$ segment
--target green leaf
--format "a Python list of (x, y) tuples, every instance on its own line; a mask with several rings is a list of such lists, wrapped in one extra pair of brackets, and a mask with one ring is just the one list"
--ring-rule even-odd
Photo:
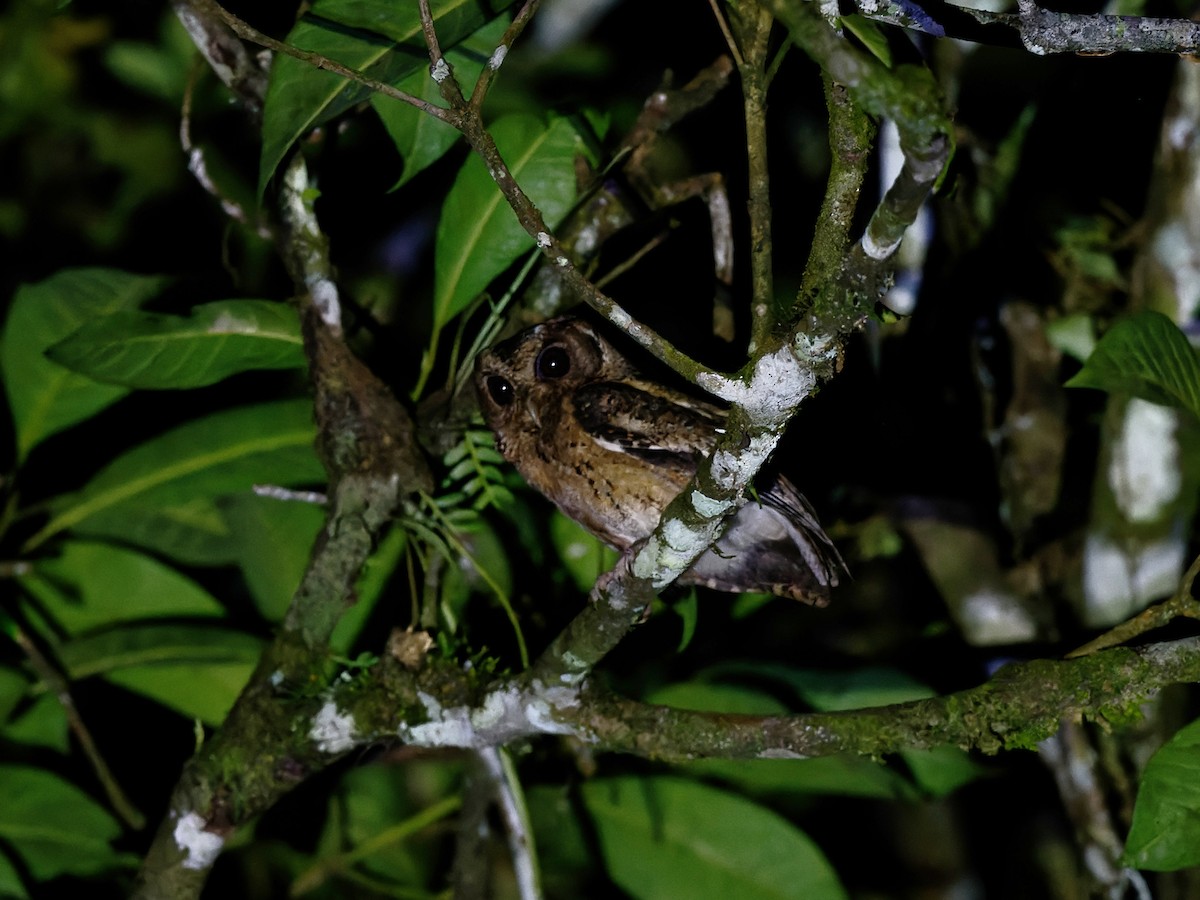
[(803, 833), (775, 813), (747, 799), (698, 783), (681, 779), (624, 777), (589, 781), (581, 788), (611, 877), (625, 891), (637, 898), (699, 900), (737, 898), (844, 898), (846, 894), (824, 855)]
[(68, 725), (66, 713), (58, 697), (48, 694), (40, 697), (11, 721), (0, 727), (0, 733), (7, 741), (48, 749), (64, 755), (69, 752)]
[(695, 634), (699, 614), (697, 593), (693, 588), (681, 599), (671, 604), (671, 610), (682, 620), (682, 630), (680, 640), (675, 652), (681, 653), (687, 648)]
[(1057, 349), (1081, 362), (1086, 361), (1096, 347), (1095, 324), (1092, 315), (1084, 313), (1074, 313), (1046, 323), (1046, 336), (1051, 345)]
[(1156, 871), (1170, 871), (1200, 865), (1200, 719), (1184, 727), (1151, 757), (1142, 776), (1124, 856), (1125, 863), (1139, 868)]
[[(383, 0), (316, 0), (305, 17), (287, 35), (287, 44), (331, 58), (382, 82), (395, 84), (418, 70), (428, 73), (429, 59), (422, 35), (417, 4), (397, 4)], [(309, 130), (342, 114), (369, 96), (369, 89), (303, 61), (280, 54), (274, 59), (264, 107), (259, 185), (260, 195), (293, 143)], [(486, 4), (478, 0), (443, 0), (429, 4), (442, 49), (445, 53), (509, 6), (514, 0), (498, 0)]]
[(17, 670), (6, 667), (0, 667), (0, 724), (5, 722), (29, 692), (32, 685), (29, 678)]
[(330, 647), (335, 652), (344, 654), (349, 652), (390, 582), (393, 573), (403, 560), (408, 537), (402, 528), (393, 528), (379, 543), (364, 568), (355, 591), (355, 604), (341, 616), (330, 639)]
[(842, 24), (863, 43), (867, 50), (888, 68), (892, 68), (892, 56), (888, 41), (880, 26), (875, 22), (860, 15), (852, 14), (839, 17)]
[[(482, 159), (474, 155), (468, 158), (444, 202), (436, 236), (435, 267), (434, 333), (462, 310), (520, 255), (535, 245), (532, 238), (526, 233), (488, 173)], [(517, 181), (541, 211), (549, 227), (554, 227), (570, 209), (576, 194), (575, 159), (583, 144), (569, 119), (553, 117), (546, 121), (532, 115), (518, 114), (499, 118), (490, 129), (497, 147)]]
[(305, 362), (297, 313), (286, 303), (257, 300), (230, 300), (197, 305), (187, 317), (127, 310), (87, 322), (72, 335), (49, 349), (48, 356), (58, 363), (93, 380), (142, 389), (175, 389), (207, 386), (236, 373), (257, 369), (301, 368)]
[(253, 636), (232, 630), (205, 626), (148, 624), (124, 627), (75, 639), (60, 647), (59, 657), (73, 680), (101, 674), (110, 682), (155, 700), (187, 716), (215, 725), (222, 721), (249, 678), (261, 652), (262, 642)]
[(976, 763), (967, 753), (956, 747), (945, 745), (924, 750), (907, 749), (899, 753), (912, 773), (914, 779), (923, 792), (932, 797), (943, 797), (986, 774), (987, 770)]
[(90, 320), (122, 310), (135, 308), (161, 291), (166, 283), (166, 278), (142, 276), (111, 269), (67, 269), (36, 284), (23, 285), (17, 290), (0, 341), (0, 369), (16, 426), (19, 461), (24, 459), (30, 450), (47, 437), (91, 417), (125, 395), (128, 389), (100, 384), (76, 374), (43, 356), (46, 350)]
[(0, 848), (0, 896), (9, 900), (28, 900), (29, 896), (22, 882), (17, 868), (9, 854), (2, 848)]
[(73, 539), (64, 543), (59, 556), (36, 561), (31, 572), (20, 577), (20, 583), (67, 634), (74, 635), (99, 627), (146, 618), (181, 617), (218, 617), (224, 615), (224, 608), (211, 595), (190, 579), (147, 555), (117, 545)]
[(617, 551), (609, 547), (588, 532), (578, 523), (556, 510), (550, 521), (550, 536), (556, 552), (578, 590), (585, 593), (591, 590), (598, 577), (614, 565), (619, 556)]
[(250, 494), (240, 494), (225, 499), (219, 505), (230, 531), (235, 555), (259, 612), (271, 623), (281, 622), (308, 563), (314, 542), (325, 520), (325, 510), (314, 504), (284, 501)]
[(237, 550), (227, 524), (220, 512), (217, 496), (200, 496), (171, 499), (151, 490), (147, 495), (125, 502), (91, 517), (72, 529), (77, 535), (117, 540), (157, 552), (181, 563), (193, 565), (228, 565), (236, 562)]
[(1130, 394), (1155, 403), (1182, 408), (1200, 417), (1200, 362), (1187, 338), (1167, 316), (1154, 311), (1143, 311), (1117, 323), (1102, 337), (1080, 372), (1066, 382), (1068, 387), (1085, 387)]
[(190, 422), (133, 448), (105, 467), (77, 494), (54, 503), (52, 520), (29, 542), (34, 546), (63, 530), (85, 525), (88, 532), (127, 537), (139, 518), (143, 521), (158, 505), (185, 504), (194, 500), (248, 491), (257, 483), (289, 486), (324, 481), (324, 473), (313, 451), (314, 428), (309, 400), (287, 400), (227, 410)]
[[(397, 189), (444, 155), (459, 139), (460, 131), (411, 105), (375, 92), (369, 99), (404, 161), (403, 173), (392, 188)], [(500, 41), (508, 25), (507, 17), (499, 17), (470, 36), (457, 48), (447, 53), (446, 58), (463, 89), (468, 94)], [(436, 105), (444, 105), (439, 88), (425, 69), (419, 69), (395, 85), (402, 90)]]
[(165, 663), (115, 670), (104, 675), (106, 681), (155, 701), (189, 719), (198, 720), (211, 727), (219, 726), (225, 719), (237, 698), (248, 682), (257, 664), (253, 661), (222, 663), (218, 662), (175, 664)]
[(262, 642), (253, 636), (226, 628), (196, 625), (158, 624), (151, 623), (130, 625), (72, 639), (59, 647), (59, 659), (74, 680), (108, 673), (118, 669), (164, 663), (254, 663), (261, 650)]
[(82, 876), (94, 874), (112, 868), (122, 861), (109, 845), (120, 833), (120, 826), (103, 808), (75, 786), (48, 771), (28, 766), (0, 765), (0, 795), (5, 799), (0, 805), (0, 839), (20, 857), (35, 880), (44, 881), (66, 874)]

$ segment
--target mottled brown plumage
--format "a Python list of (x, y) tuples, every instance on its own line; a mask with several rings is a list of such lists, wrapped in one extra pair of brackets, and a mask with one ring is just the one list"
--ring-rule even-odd
[[(476, 384), (485, 418), (496, 435), (498, 449), (534, 487), (598, 538), (623, 551), (651, 533), (665, 508), (694, 475), (699, 461), (712, 451), (726, 420), (725, 410), (647, 379), (586, 321), (569, 316), (549, 320), (483, 352), (476, 365)], [(778, 477), (733, 516), (721, 540), (678, 579), (681, 584), (697, 584), (725, 591), (765, 591), (823, 606), (844, 565), (808, 503), (785, 478)]]

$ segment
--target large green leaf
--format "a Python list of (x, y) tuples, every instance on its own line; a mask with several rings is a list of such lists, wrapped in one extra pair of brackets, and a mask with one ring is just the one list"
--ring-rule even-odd
[(661, 900), (673, 898), (726, 900), (730, 898), (804, 898), (810, 900), (846, 897), (845, 892), (824, 855), (809, 838), (776, 813), (745, 798), (685, 779), (623, 777), (588, 781), (582, 789), (610, 875), (621, 888), (634, 897)]
[(249, 678), (261, 651), (262, 642), (253, 636), (228, 629), (186, 624), (140, 624), (126, 626), (74, 639), (59, 647), (59, 658), (73, 679), (102, 675), (109, 681), (155, 700), (185, 715), (215, 725), (221, 722)]
[(1070, 387), (1086, 387), (1130, 394), (1155, 403), (1180, 407), (1200, 417), (1200, 362), (1187, 338), (1169, 317), (1154, 311), (1143, 311), (1117, 323), (1100, 339), (1081, 371), (1065, 383)]
[(53, 503), (53, 519), (29, 542), (34, 545), (67, 528), (84, 526), (88, 532), (127, 536), (156, 505), (184, 504), (197, 498), (210, 498), (252, 490), (254, 484), (293, 485), (323, 481), (324, 474), (313, 450), (314, 431), (310, 402), (303, 400), (287, 400), (227, 410), (190, 422), (133, 448), (105, 467), (79, 493)]
[(0, 796), (5, 800), (0, 805), (0, 839), (19, 856), (35, 879), (44, 881), (66, 874), (83, 876), (97, 873), (116, 866), (121, 860), (109, 843), (120, 834), (120, 826), (102, 807), (73, 785), (51, 772), (28, 766), (0, 765)]
[(46, 350), (92, 319), (136, 307), (160, 292), (167, 280), (108, 269), (68, 269), (35, 284), (23, 285), (16, 293), (0, 339), (0, 369), (16, 426), (19, 460), (45, 438), (94, 415), (129, 392), (126, 388), (100, 384), (74, 373), (44, 356)]
[(12, 900), (28, 900), (29, 896), (23, 884), (17, 867), (14, 863), (11, 856), (2, 848), (0, 848), (0, 896)]
[[(385, 83), (395, 84), (419, 69), (428, 72), (429, 60), (422, 33), (417, 3), (398, 4), (381, 0), (316, 0), (309, 12), (286, 37), (289, 44), (335, 60)], [(273, 64), (264, 108), (259, 186), (260, 195), (293, 143), (309, 130), (342, 114), (371, 94), (367, 88), (290, 56), (277, 55)], [(435, 0), (430, 6), (442, 51), (446, 52), (512, 4), (513, 0), (485, 3), (480, 0)]]
[(1125, 861), (1134, 867), (1158, 871), (1168, 871), (1200, 865), (1200, 719), (1183, 728), (1151, 757), (1142, 776), (1125, 851)]
[(49, 349), (48, 356), (58, 363), (93, 380), (142, 389), (192, 388), (210, 385), (233, 374), (254, 369), (298, 368), (305, 364), (298, 317), (294, 309), (285, 303), (257, 300), (230, 300), (197, 305), (187, 317), (131, 310), (122, 311), (87, 322), (72, 335)]
[(218, 617), (224, 614), (222, 606), (195, 582), (149, 556), (120, 546), (90, 541), (73, 540), (65, 542), (58, 556), (36, 561), (28, 574), (20, 576), (20, 582), (63, 631), (73, 635), (95, 628), (146, 618), (179, 617)]
[(204, 625), (151, 623), (124, 626), (69, 640), (59, 647), (58, 656), (72, 678), (80, 679), (131, 667), (167, 663), (252, 663), (257, 660), (262, 642), (253, 636), (229, 629)]
[(287, 502), (251, 494), (240, 494), (226, 499), (219, 505), (230, 530), (235, 554), (259, 612), (271, 623), (281, 622), (308, 563), (316, 537), (325, 519), (324, 509), (316, 505), (296, 502)]
[[(480, 158), (474, 155), (467, 160), (445, 200), (437, 231), (435, 258), (434, 332), (467, 306), (495, 278), (534, 243), (504, 199)], [(544, 120), (529, 114), (515, 114), (498, 119), (490, 129), (497, 147), (515, 179), (541, 211), (549, 227), (553, 227), (570, 210), (576, 195), (575, 157), (583, 145), (571, 121), (557, 116)]]
[[(374, 92), (370, 100), (403, 160), (403, 172), (392, 189), (399, 188), (424, 169), (439, 159), (458, 141), (460, 134), (456, 129), (412, 105)], [(469, 37), (458, 47), (446, 54), (446, 58), (464, 91), (468, 94), (500, 41), (508, 24), (506, 17), (500, 17), (489, 23)], [(437, 84), (422, 67), (397, 83), (397, 88), (436, 105), (444, 105)]]
[(580, 525), (556, 510), (550, 521), (550, 537), (559, 558), (578, 590), (585, 593), (591, 590), (599, 576), (613, 567), (620, 554), (593, 536)]

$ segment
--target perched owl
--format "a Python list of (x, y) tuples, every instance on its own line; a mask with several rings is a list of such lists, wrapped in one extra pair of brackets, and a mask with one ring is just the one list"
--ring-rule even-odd
[[(534, 487), (595, 536), (623, 551), (653, 531), (662, 511), (694, 475), (699, 461), (713, 450), (726, 418), (725, 410), (641, 377), (635, 367), (585, 321), (566, 315), (547, 321), (485, 351), (478, 359), (475, 378), (484, 417), (496, 435), (498, 449)], [(698, 585), (729, 592), (764, 591), (824, 606), (844, 564), (804, 497), (784, 477), (778, 477), (733, 515), (723, 536), (678, 579), (678, 584)]]

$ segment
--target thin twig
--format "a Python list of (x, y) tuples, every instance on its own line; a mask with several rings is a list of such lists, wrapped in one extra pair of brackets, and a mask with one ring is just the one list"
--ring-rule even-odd
[(97, 746), (75, 704), (67, 681), (44, 655), (19, 625), (12, 621), (6, 630), (25, 654), (34, 670), (55, 696), (66, 716), (68, 723), (114, 810), (131, 829), (140, 830), (145, 826), (145, 818), (126, 796)]
[(479, 751), (479, 759), (491, 779), (499, 810), (503, 819), (519, 895), (522, 900), (540, 900), (542, 895), (533, 834), (520, 783), (510, 756), (503, 748), (489, 747)]
[(1133, 617), (1066, 654), (1067, 659), (1089, 655), (1098, 651), (1123, 644), (1145, 633), (1165, 625), (1175, 618), (1181, 616), (1200, 619), (1200, 604), (1192, 595), (1193, 584), (1200, 573), (1200, 556), (1198, 556), (1184, 575), (1175, 593), (1166, 600), (1150, 607)]
[(321, 54), (303, 50), (273, 38), (257, 30), (213, 0), (191, 0), (195, 5), (216, 16), (243, 39), (341, 76), (391, 98), (407, 103), (440, 120), (455, 125), (453, 112), (414, 96)]
[(504, 34), (499, 45), (495, 49), (487, 64), (481, 72), (474, 87), (470, 101), (471, 106), (476, 109), (481, 109), (487, 93), (500, 67), (503, 63), (509, 51), (517, 40), (540, 5), (541, 0), (527, 0)]

